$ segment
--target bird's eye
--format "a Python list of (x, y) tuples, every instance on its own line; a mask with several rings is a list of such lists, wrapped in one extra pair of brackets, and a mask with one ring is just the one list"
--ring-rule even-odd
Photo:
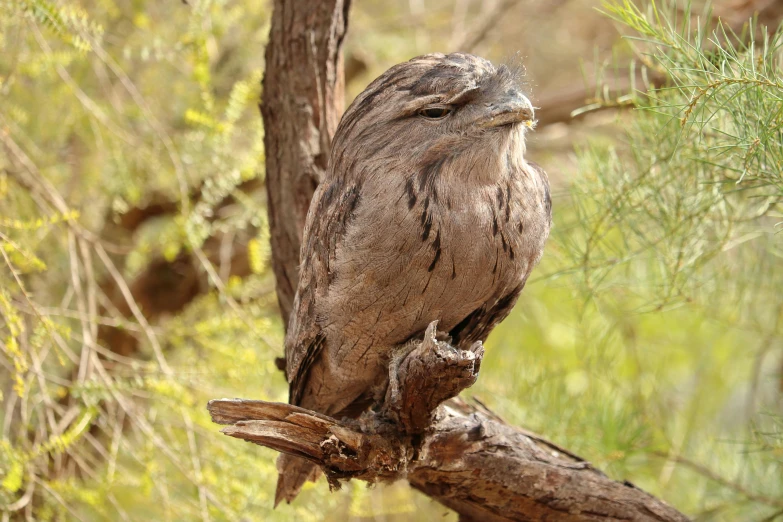
[(449, 107), (430, 107), (419, 110), (419, 114), (422, 116), (429, 119), (441, 119), (448, 115), (453, 110)]

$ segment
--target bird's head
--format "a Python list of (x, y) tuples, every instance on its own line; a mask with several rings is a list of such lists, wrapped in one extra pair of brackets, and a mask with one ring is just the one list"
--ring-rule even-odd
[(392, 67), (368, 86), (354, 101), (343, 116), (335, 136), (332, 157), (333, 166), (342, 171), (360, 158), (363, 163), (377, 161), (418, 170), (439, 161), (440, 165), (458, 158), (468, 158), (473, 165), (501, 158), (510, 146), (520, 157), (524, 150), (524, 131), (534, 125), (534, 108), (519, 86), (517, 74), (505, 65), (496, 67), (486, 60), (467, 53), (424, 55)]

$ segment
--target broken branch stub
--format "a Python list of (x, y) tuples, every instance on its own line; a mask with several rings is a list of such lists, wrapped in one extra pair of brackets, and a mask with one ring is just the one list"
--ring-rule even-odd
[(445, 341), (446, 335), (436, 331), (436, 321), (429, 325), (422, 340), (412, 342), (393, 360), (389, 370), (389, 383), (384, 403), (375, 411), (367, 411), (359, 420), (347, 419), (341, 421), (294, 405), (241, 399), (211, 400), (207, 406), (214, 423), (230, 425), (221, 431), (225, 434), (310, 460), (322, 467), (334, 487), (336, 479), (358, 478), (370, 481), (399, 479), (408, 471), (408, 463), (414, 452), (411, 436), (421, 434), (431, 427), (441, 404), (475, 383), (484, 351), (481, 343), (476, 343), (467, 350), (458, 350)]
[(413, 435), (422, 433), (432, 425), (433, 419), (439, 405), (458, 394), (475, 383), (484, 353), (482, 342), (474, 343), (468, 350), (459, 350), (449, 344), (450, 339), (443, 334), (437, 332), (437, 321), (433, 321), (428, 327), (422, 341), (415, 341), (411, 350), (403, 350), (401, 355), (391, 361), (388, 387), (384, 407), (380, 413), (396, 423), (401, 433)]

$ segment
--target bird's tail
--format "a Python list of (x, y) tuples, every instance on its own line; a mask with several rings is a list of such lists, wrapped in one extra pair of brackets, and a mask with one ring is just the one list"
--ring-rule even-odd
[(295, 499), (305, 482), (309, 480), (315, 482), (320, 475), (320, 468), (316, 465), (302, 458), (293, 456), (286, 454), (281, 454), (277, 460), (278, 477), (274, 507), (284, 500), (289, 503)]

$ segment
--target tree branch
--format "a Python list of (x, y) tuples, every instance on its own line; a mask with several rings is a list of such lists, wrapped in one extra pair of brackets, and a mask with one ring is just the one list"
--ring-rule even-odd
[(332, 488), (339, 488), (341, 479), (361, 479), (372, 483), (407, 479), (412, 486), (461, 514), (463, 518), (487, 521), (569, 521), (578, 522), (619, 520), (681, 522), (688, 519), (666, 504), (628, 483), (613, 481), (582, 459), (539, 437), (507, 425), (490, 414), (456, 399), (440, 404), (475, 382), (483, 353), (481, 343), (461, 352), (439, 338), (432, 322), (422, 340), (402, 350), (390, 367), (389, 384), (384, 404), (377, 412), (369, 411), (357, 420), (345, 419), (341, 421), (293, 405), (236, 399), (213, 400), (207, 405), (214, 422), (229, 426), (221, 430), (224, 434), (307, 459), (321, 466)]

